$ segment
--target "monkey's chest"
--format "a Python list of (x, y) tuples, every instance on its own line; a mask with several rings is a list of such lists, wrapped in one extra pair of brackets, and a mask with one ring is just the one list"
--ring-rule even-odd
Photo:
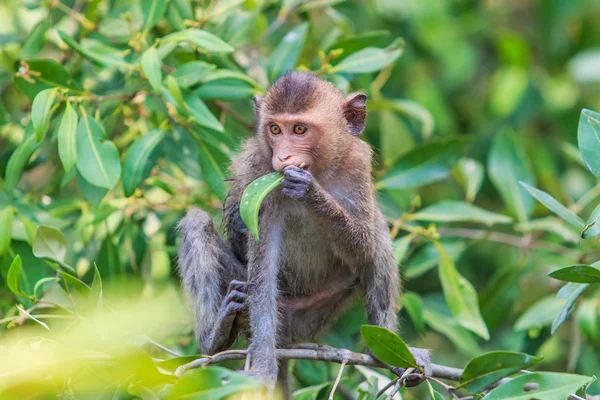
[(328, 281), (338, 275), (347, 275), (348, 272), (336, 255), (333, 245), (323, 227), (316, 223), (310, 214), (302, 210), (298, 210), (296, 214), (291, 215), (287, 218), (281, 245), (280, 274), (280, 286), (281, 294), (286, 297), (292, 297), (308, 295), (319, 290), (324, 286), (332, 282)]

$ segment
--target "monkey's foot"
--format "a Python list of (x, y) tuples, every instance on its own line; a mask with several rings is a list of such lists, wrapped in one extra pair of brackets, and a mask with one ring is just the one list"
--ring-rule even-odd
[(224, 298), (216, 321), (212, 332), (208, 341), (204, 343), (203, 348), (208, 350), (210, 353), (214, 353), (225, 350), (231, 346), (237, 337), (239, 331), (243, 329), (248, 307), (246, 288), (246, 282), (233, 280), (230, 284), (227, 292)]

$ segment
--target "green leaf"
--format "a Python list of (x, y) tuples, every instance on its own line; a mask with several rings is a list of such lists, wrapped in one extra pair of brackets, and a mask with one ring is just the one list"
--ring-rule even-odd
[(448, 139), (436, 140), (415, 148), (396, 161), (395, 165), (377, 184), (377, 188), (403, 189), (421, 186), (430, 183), (441, 180), (449, 176), (451, 169), (465, 149), (469, 142), (458, 138), (450, 138)]
[(414, 237), (414, 234), (410, 234), (395, 240), (393, 244), (394, 257), (396, 260), (398, 265), (402, 265), (402, 262), (405, 257), (407, 252), (408, 252), (409, 246), (412, 241)]
[(520, 66), (502, 66), (494, 75), (492, 81), (490, 97), (490, 105), (492, 110), (496, 115), (504, 117), (513, 114), (521, 102), (523, 98), (529, 83), (529, 75), (526, 69)]
[(298, 60), (308, 32), (309, 24), (305, 22), (297, 26), (283, 37), (276, 48), (272, 52), (267, 62), (267, 68), (270, 80), (273, 81), (287, 71), (294, 69)]
[(211, 189), (221, 200), (224, 200), (227, 194), (227, 188), (224, 184), (226, 177), (225, 170), (230, 158), (219, 148), (214, 147), (210, 144), (203, 141), (198, 141), (198, 161), (204, 179), (209, 185)]
[(578, 129), (578, 144), (580, 152), (589, 170), (598, 178), (600, 178), (600, 114), (590, 110), (585, 109), (581, 112)]
[(110, 190), (114, 187), (119, 179), (121, 172), (120, 156), (113, 142), (106, 140), (106, 135), (101, 125), (95, 120), (89, 117), (83, 108), (81, 108), (82, 117), (77, 128), (77, 151), (78, 155), (76, 164), (78, 170), (87, 181), (96, 186)]
[(189, 356), (184, 356), (176, 357), (162, 361), (156, 362), (156, 366), (161, 369), (165, 370), (171, 373), (175, 373), (177, 368), (188, 363), (204, 357), (201, 355), (191, 355)]
[(183, 98), (182, 92), (175, 79), (172, 75), (168, 75), (165, 81), (166, 87), (168, 92), (172, 97), (175, 101), (175, 105), (179, 106), (184, 113), (190, 110), (188, 110)]
[(537, 357), (523, 353), (504, 351), (492, 351), (479, 356), (469, 361), (462, 374), (461, 373), (459, 388), (463, 388), (472, 393), (478, 393), (501, 379), (540, 362), (543, 357)]
[(197, 46), (208, 53), (229, 53), (234, 51), (234, 48), (216, 36), (208, 32), (197, 29), (187, 29), (189, 30), (174, 32), (162, 38), (161, 43), (178, 42), (188, 42)]
[(403, 50), (401, 46), (402, 41), (396, 41), (395, 45), (389, 47), (385, 49), (371, 47), (360, 50), (343, 59), (341, 62), (334, 67), (331, 72), (355, 73), (356, 74), (369, 73), (378, 71), (384, 68), (388, 65), (396, 61), (401, 55)]
[(361, 328), (361, 336), (369, 348), (378, 359), (387, 364), (392, 366), (406, 368), (410, 367), (422, 370), (421, 366), (418, 366), (414, 357), (402, 339), (394, 333), (384, 328), (370, 325), (363, 325)]
[(25, 129), (25, 138), (21, 144), (14, 150), (8, 161), (6, 168), (6, 173), (5, 177), (6, 181), (6, 190), (12, 190), (18, 185), (24, 169), (33, 153), (39, 148), (40, 144), (36, 141), (36, 137), (33, 133), (33, 126), (31, 121)]
[(74, 110), (69, 101), (67, 101), (65, 111), (62, 117), (58, 132), (58, 153), (66, 173), (67, 171), (68, 173), (75, 164), (77, 160), (77, 136), (78, 116), (76, 110)]
[(158, 53), (155, 47), (150, 47), (142, 54), (141, 59), (141, 64), (142, 70), (148, 79), (153, 88), (156, 93), (158, 93), (160, 89), (162, 80), (162, 76), (161, 65)]
[(486, 340), (489, 340), (489, 332), (480, 312), (477, 293), (471, 283), (458, 272), (451, 258), (439, 242), (435, 241), (434, 244), (440, 255), (440, 262), (438, 268), (439, 276), (446, 301), (451, 312), (457, 319), (459, 324)]
[(561, 299), (550, 296), (541, 299), (530, 307), (519, 317), (515, 323), (514, 328), (515, 331), (534, 329), (549, 325), (552, 323), (556, 315), (560, 313), (567, 301), (566, 299)]
[(593, 379), (590, 377), (579, 375), (548, 372), (534, 372), (536, 373), (527, 374), (520, 376), (500, 385), (485, 396), (482, 400), (528, 400), (534, 398), (548, 400), (564, 400), (571, 394), (584, 385)]
[(595, 207), (595, 208), (587, 219), (586, 224), (581, 234), (581, 238), (588, 239), (600, 235), (600, 224), (597, 223), (600, 218), (600, 204)]
[(123, 165), (123, 178), (122, 180), (124, 192), (127, 197), (131, 196), (142, 181), (147, 178), (155, 164), (155, 160), (151, 157), (158, 144), (161, 142), (165, 135), (164, 130), (156, 129), (135, 140), (127, 152)]
[(6, 278), (7, 286), (15, 295), (30, 298), (30, 296), (23, 292), (20, 287), (20, 283), (22, 268), (22, 263), (21, 258), (18, 254), (14, 259), (9, 268)]
[(101, 275), (95, 262), (94, 265), (94, 277), (90, 288), (89, 295), (89, 299), (96, 308), (98, 310), (102, 310), (103, 304), (103, 292)]
[(22, 61), (28, 71), (26, 78), (15, 75), (14, 78), (15, 85), (28, 97), (33, 100), (38, 93), (43, 90), (56, 87), (64, 89), (68, 89), (78, 94), (83, 94), (83, 90), (79, 84), (73, 79), (70, 73), (64, 66), (53, 60), (47, 59), (33, 59)]
[(53, 227), (41, 225), (39, 226), (34, 239), (33, 246), (32, 245), (34, 255), (39, 258), (44, 258), (61, 263), (63, 263), (67, 252), (67, 243), (63, 233)]
[(241, 99), (249, 98), (260, 93), (260, 91), (253, 87), (238, 80), (229, 79), (225, 80), (220, 80), (204, 84), (193, 92), (194, 94), (200, 98), (205, 99), (218, 99), (222, 101), (238, 100)]
[(600, 283), (600, 270), (592, 266), (583, 264), (577, 264), (568, 267), (553, 271), (549, 276), (555, 279), (568, 282), (587, 283)]
[(464, 190), (465, 192), (465, 198), (467, 202), (472, 203), (475, 199), (482, 185), (484, 177), (484, 167), (479, 161), (469, 158), (461, 158), (453, 169), (452, 173), (454, 177)]
[(581, 218), (558, 202), (558, 201), (545, 192), (531, 186), (524, 182), (519, 182), (529, 193), (546, 207), (567, 222), (568, 222), (580, 229), (585, 228), (585, 223)]
[(9, 206), (4, 209), (0, 212), (0, 258), (5, 255), (8, 251), (10, 247), (11, 241), (11, 236), (13, 221), (13, 217), (15, 212), (14, 208)]
[(408, 118), (412, 121), (416, 121), (420, 126), (421, 134), (424, 139), (428, 139), (432, 134), (434, 130), (435, 122), (433, 116), (429, 110), (420, 104), (409, 100), (393, 99), (386, 99), (382, 100), (369, 100), (369, 108), (375, 111), (379, 110), (384, 111), (392, 111), (404, 117)]
[(169, 396), (169, 400), (187, 399), (204, 399), (217, 400), (225, 398), (235, 393), (248, 391), (255, 392), (264, 390), (258, 382), (251, 378), (242, 374), (234, 372), (224, 368), (212, 366), (213, 367), (196, 369), (186, 372), (175, 384)]
[(58, 271), (58, 272), (64, 280), (66, 284), (72, 287), (79, 293), (85, 296), (89, 297), (90, 293), (90, 287), (85, 283), (75, 276), (71, 274), (61, 270)]
[(443, 312), (437, 309), (440, 307), (433, 308), (429, 302), (424, 303), (423, 316), (426, 323), (431, 329), (440, 333), (448, 338), (456, 348), (460, 352), (470, 357), (474, 357), (482, 352), (473, 335), (468, 330), (464, 329), (452, 315), (448, 312)]
[(194, 93), (187, 92), (182, 96), (188, 113), (193, 119), (194, 123), (202, 127), (208, 128), (222, 133), (224, 130), (220, 122), (210, 111), (203, 101)]
[[(421, 276), (436, 267), (439, 263), (440, 256), (433, 244), (428, 243), (417, 250), (408, 261), (405, 266), (405, 277), (410, 280)], [(467, 246), (464, 241), (443, 241), (442, 244), (453, 261), (457, 261)]]
[(85, 198), (88, 202), (94, 206), (98, 206), (102, 201), (109, 191), (109, 189), (104, 188), (94, 185), (90, 183), (83, 177), (79, 171), (76, 171), (78, 184)]
[(421, 334), (425, 334), (425, 322), (423, 314), (423, 303), (420, 297), (416, 293), (404, 291), (401, 296), (401, 302), (404, 306), (418, 332)]
[(36, 283), (33, 290), (33, 297), (34, 299), (38, 299), (41, 297), (39, 296), (38, 295), (38, 291), (45, 283), (50, 282), (55, 282), (59, 281), (59, 278), (55, 277), (45, 277), (47, 278), (43, 278), (36, 282)]
[(393, 166), (394, 162), (401, 156), (414, 148), (415, 142), (406, 123), (391, 111), (384, 110), (380, 112), (380, 118), (379, 129), (380, 127), (381, 156), (383, 163), (387, 166)]
[(45, 89), (37, 94), (33, 101), (31, 113), (32, 120), (35, 136), (38, 143), (42, 140), (48, 128), (51, 115), (51, 110), (57, 93), (57, 89)]
[(166, 11), (167, 5), (167, 0), (140, 0), (140, 4), (144, 20), (146, 22), (143, 31), (145, 36), (148, 31), (154, 27), (162, 17)]
[(598, 328), (598, 312), (600, 305), (596, 298), (590, 298), (588, 299), (584, 299), (578, 307), (577, 312), (577, 319), (580, 327), (582, 331), (587, 337), (591, 342), (597, 339), (599, 329)]
[(557, 315), (552, 324), (551, 330), (551, 334), (554, 334), (559, 326), (564, 322), (575, 303), (583, 293), (587, 290), (590, 285), (588, 284), (582, 284), (577, 286), (575, 290), (567, 297), (567, 301), (564, 306), (560, 313)]
[(131, 69), (131, 65), (125, 62), (119, 54), (119, 50), (115, 48), (108, 46), (91, 39), (87, 39), (80, 44), (64, 32), (59, 30), (59, 36), (67, 45), (75, 50), (82, 56), (88, 59), (97, 65), (107, 67), (115, 67)]
[(526, 190), (517, 182), (522, 181), (529, 184), (534, 184), (534, 177), (527, 162), (527, 157), (517, 141), (512, 136), (504, 131), (496, 136), (489, 154), (488, 165), (488, 172), (490, 179), (498, 191), (499, 191), (504, 203), (511, 213), (516, 217), (519, 222), (525, 222), (530, 215), (533, 207), (533, 200)]
[(183, 88), (187, 88), (203, 81), (203, 80), (212, 70), (216, 69), (216, 65), (200, 61), (191, 61), (179, 67), (173, 74), (173, 76), (178, 86)]
[(281, 181), (283, 180), (283, 176), (279, 172), (274, 172), (258, 178), (249, 184), (242, 196), (240, 203), (240, 214), (241, 218), (244, 222), (257, 241), (259, 240), (258, 221), (260, 208), (263, 201), (270, 192), (280, 185)]
[(489, 226), (496, 224), (508, 223), (512, 222), (512, 218), (499, 214), (490, 212), (471, 204), (459, 201), (441, 201), (423, 209), (416, 213), (407, 216), (406, 220), (428, 221), (439, 222), (473, 222), (485, 224)]
[(47, 31), (50, 26), (50, 20), (47, 18), (43, 18), (32, 30), (27, 38), (23, 44), (20, 54), (20, 58), (24, 59), (34, 57), (40, 53), (44, 46), (45, 42), (45, 36)]

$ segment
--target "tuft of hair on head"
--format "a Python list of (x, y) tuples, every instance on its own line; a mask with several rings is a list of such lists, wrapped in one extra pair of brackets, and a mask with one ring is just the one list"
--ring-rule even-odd
[(308, 72), (287, 72), (276, 80), (267, 91), (264, 101), (267, 111), (272, 114), (282, 114), (287, 113), (291, 114), (300, 113), (308, 110), (314, 103), (313, 99), (318, 89), (321, 79), (312, 73)]

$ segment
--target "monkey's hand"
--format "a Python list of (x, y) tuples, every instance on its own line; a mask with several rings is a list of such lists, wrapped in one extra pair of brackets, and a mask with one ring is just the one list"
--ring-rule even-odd
[(284, 178), (282, 182), (283, 192), (287, 196), (299, 201), (305, 201), (313, 194), (315, 187), (315, 183), (311, 173), (297, 166), (290, 165), (284, 168), (283, 172)]

